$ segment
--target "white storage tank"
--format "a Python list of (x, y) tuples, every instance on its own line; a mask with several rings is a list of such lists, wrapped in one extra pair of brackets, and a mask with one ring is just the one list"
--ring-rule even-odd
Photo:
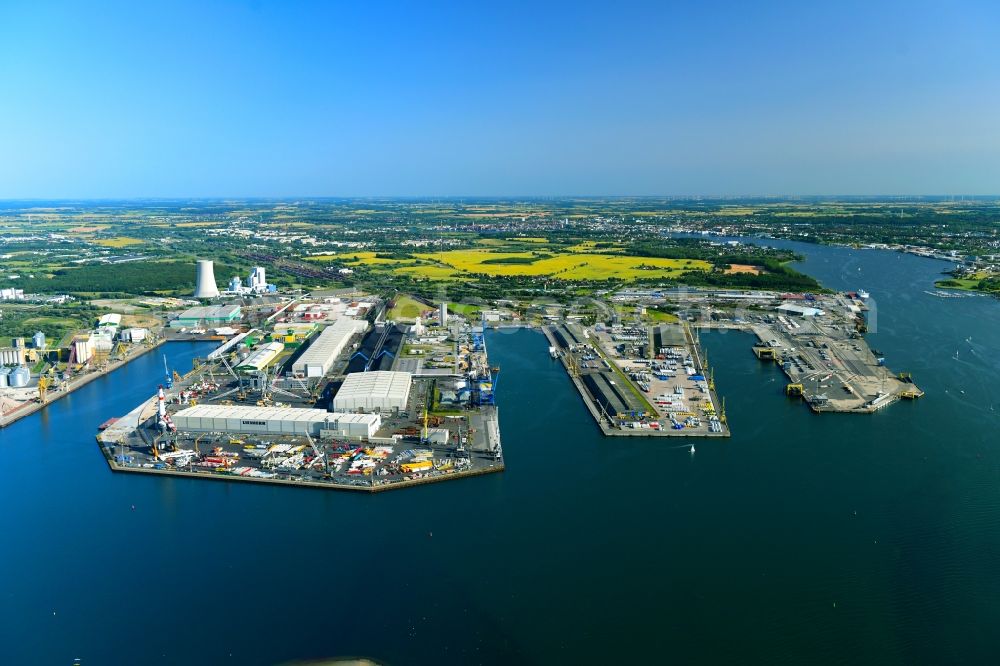
[(46, 342), (45, 333), (39, 331), (34, 334), (32, 338), (33, 342), (33, 347), (36, 349), (41, 349), (45, 347)]
[(26, 387), (29, 382), (30, 378), (30, 373), (27, 367), (23, 366), (19, 366), (10, 373), (9, 378), (9, 385), (14, 388)]
[(0, 388), (6, 388), (9, 384), (9, 379), (10, 368), (0, 367)]

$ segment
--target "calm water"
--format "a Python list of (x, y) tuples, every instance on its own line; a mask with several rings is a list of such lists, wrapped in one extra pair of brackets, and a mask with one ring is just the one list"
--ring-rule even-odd
[[(877, 332), (869, 337), (895, 370), (910, 370), (928, 396), (916, 403), (899, 403), (873, 416), (816, 416), (782, 396), (782, 374), (753, 358), (748, 334), (704, 334), (735, 435), (728, 442), (699, 442), (696, 456), (662, 441), (602, 439), (541, 335), (528, 331), (491, 333), (491, 353), (504, 369), (498, 389), (508, 471), (504, 474), (373, 496), (110, 474), (92, 439), (97, 424), (134, 406), (161, 379), (162, 363), (153, 353), (0, 433), (0, 664), (121, 664), (271, 664), (294, 658), (365, 654), (393, 664), (619, 663), (623, 655), (645, 662), (896, 663), (994, 662), (1000, 597), (1000, 453), (995, 434), (1000, 407), (1000, 303), (986, 298), (939, 299), (923, 294), (946, 264), (897, 254), (799, 246), (809, 256), (803, 268), (831, 287), (870, 290), (877, 307)], [(207, 346), (169, 345), (172, 363), (183, 368)]]

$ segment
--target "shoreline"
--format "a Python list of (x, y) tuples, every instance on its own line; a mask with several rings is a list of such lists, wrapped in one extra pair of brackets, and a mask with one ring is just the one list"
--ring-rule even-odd
[(160, 337), (153, 345), (146, 346), (122, 359), (108, 364), (107, 368), (89, 373), (75, 380), (70, 380), (68, 388), (59, 391), (55, 395), (51, 395), (43, 402), (36, 400), (27, 402), (4, 415), (0, 415), (0, 430), (24, 418), (40, 411), (48, 405), (57, 401), (99, 378), (106, 376), (134, 360), (159, 347), (169, 341), (164, 337)]
[(375, 485), (352, 485), (318, 481), (299, 481), (287, 479), (267, 478), (221, 474), (210, 472), (194, 472), (171, 469), (162, 469), (119, 466), (108, 454), (108, 449), (98, 440), (100, 449), (112, 473), (133, 473), (226, 482), (244, 482), (327, 490), (365, 492), (372, 494), (391, 490), (407, 488), (463, 478), (481, 476), (505, 471), (505, 465), (502, 460), (495, 466), (473, 470), (445, 473), (434, 476)]

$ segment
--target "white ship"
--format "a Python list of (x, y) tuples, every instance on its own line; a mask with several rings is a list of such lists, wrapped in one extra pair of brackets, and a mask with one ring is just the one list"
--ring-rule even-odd
[(867, 300), (870, 296), (869, 292), (866, 291), (860, 288), (857, 292), (858, 297), (863, 300)]

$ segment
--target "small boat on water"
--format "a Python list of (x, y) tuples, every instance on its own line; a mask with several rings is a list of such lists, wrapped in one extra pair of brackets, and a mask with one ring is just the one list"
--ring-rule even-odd
[(692, 455), (695, 454), (695, 446), (692, 444), (690, 448), (690, 452)]
[(857, 292), (858, 297), (863, 300), (867, 300), (870, 296), (869, 292), (866, 291), (862, 289), (858, 289)]

